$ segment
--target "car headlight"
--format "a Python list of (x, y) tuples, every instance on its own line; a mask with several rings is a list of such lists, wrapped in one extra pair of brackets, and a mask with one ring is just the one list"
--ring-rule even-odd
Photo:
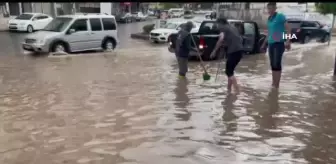
[(44, 39), (40, 39), (40, 41), (39, 39), (37, 43), (42, 44), (46, 41)]
[(170, 33), (163, 33), (164, 36), (165, 34), (165, 36), (169, 34)]

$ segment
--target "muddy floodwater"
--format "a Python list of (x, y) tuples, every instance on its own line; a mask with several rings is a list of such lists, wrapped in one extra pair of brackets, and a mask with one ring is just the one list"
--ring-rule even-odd
[(214, 82), (218, 62), (207, 62), (212, 79), (206, 83), (202, 79), (202, 70), (198, 62), (191, 62), (187, 81), (177, 79), (177, 65), (174, 56), (168, 52), (166, 46), (155, 46), (144, 43), (137, 42), (135, 47), (120, 49), (106, 55), (96, 54), (75, 55), (68, 57), (33, 57), (26, 55), (4, 55), (0, 57), (0, 164), (225, 164), (336, 164), (336, 85), (333, 81), (332, 76), (335, 48), (316, 44), (293, 46), (295, 50), (285, 53), (283, 76), (279, 93), (270, 90), (271, 78), (267, 55), (245, 56), (239, 65), (236, 73), (241, 87), (241, 93), (237, 95), (226, 95), (226, 78), (223, 71)]

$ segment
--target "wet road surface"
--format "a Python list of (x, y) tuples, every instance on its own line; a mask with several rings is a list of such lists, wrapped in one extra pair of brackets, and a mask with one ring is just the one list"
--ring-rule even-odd
[(242, 87), (240, 95), (226, 95), (226, 79), (223, 73), (215, 83), (214, 81), (217, 65), (216, 61), (207, 63), (212, 80), (208, 82), (202, 81), (202, 70), (199, 63), (190, 63), (188, 81), (177, 80), (177, 65), (174, 56), (168, 52), (166, 46), (153, 47), (151, 44), (139, 41), (132, 41), (138, 45), (137, 49), (121, 49), (106, 55), (89, 54), (66, 57), (59, 56), (35, 58), (27, 55), (0, 55), (0, 90), (1, 94), (0, 105), (0, 163), (9, 164), (135, 164), (224, 164), (297, 164), (303, 163), (322, 164), (336, 164), (336, 131), (334, 119), (336, 115), (336, 85), (331, 80), (335, 47), (329, 48), (316, 44), (292, 46), (296, 49), (285, 54), (283, 76), (279, 93), (270, 92), (271, 76), (266, 55), (245, 56), (237, 70), (237, 76)]

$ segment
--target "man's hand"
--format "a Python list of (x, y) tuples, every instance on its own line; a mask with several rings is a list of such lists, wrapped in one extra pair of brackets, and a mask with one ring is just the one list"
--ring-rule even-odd
[(285, 43), (285, 48), (288, 50), (292, 49), (291, 48), (291, 43), (288, 39)]
[(261, 45), (260, 50), (261, 52), (265, 52), (266, 50), (266, 43), (265, 42)]
[(215, 50), (213, 51), (212, 52), (210, 56), (210, 59), (212, 59), (216, 57), (216, 51)]

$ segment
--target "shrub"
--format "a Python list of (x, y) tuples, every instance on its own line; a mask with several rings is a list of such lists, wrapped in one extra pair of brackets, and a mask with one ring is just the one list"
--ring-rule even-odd
[(154, 29), (155, 25), (156, 24), (147, 24), (149, 25), (145, 25), (143, 28), (143, 32), (144, 34), (148, 34)]

